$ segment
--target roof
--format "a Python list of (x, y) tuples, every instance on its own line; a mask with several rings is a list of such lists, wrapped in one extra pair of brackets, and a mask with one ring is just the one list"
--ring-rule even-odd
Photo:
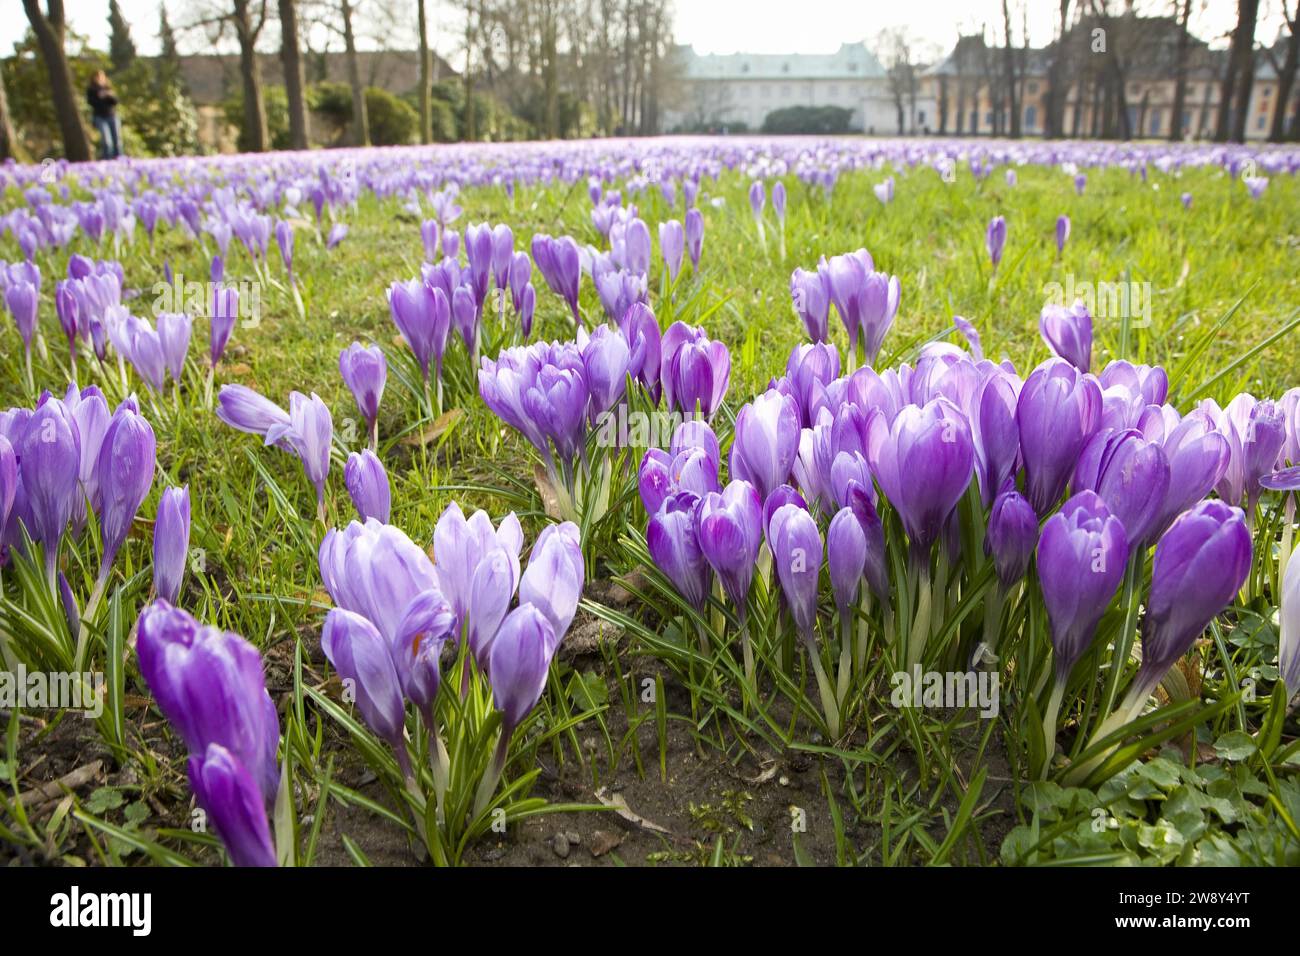
[(678, 47), (678, 54), (681, 59), (684, 78), (692, 80), (750, 79), (771, 80), (844, 79), (884, 77), (885, 73), (879, 62), (863, 42), (842, 44), (839, 50), (832, 54), (697, 54), (693, 47)]

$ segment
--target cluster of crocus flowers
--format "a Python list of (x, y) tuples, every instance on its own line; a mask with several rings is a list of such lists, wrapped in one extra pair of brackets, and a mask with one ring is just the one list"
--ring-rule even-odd
[(297, 455), (316, 493), (318, 519), (325, 521), (325, 489), (329, 472), (333, 433), (333, 425), (330, 410), (315, 392), (305, 395), (296, 391), (290, 392), (290, 407), (288, 411), (246, 386), (233, 384), (223, 386), (218, 393), (216, 416), (228, 425), (240, 431), (261, 435), (266, 446), (276, 446)]
[(325, 588), (336, 605), (326, 619), (321, 645), (340, 676), (353, 682), (356, 705), (367, 725), (390, 744), (409, 787), (415, 781), (407, 743), (406, 704), (412, 704), (429, 734), (429, 755), (440, 813), (450, 770), (437, 723), (437, 700), (442, 684), (441, 657), (444, 646), (455, 647), (461, 661), (460, 692), (463, 698), (475, 671), (486, 679), (504, 720), (495, 753), (479, 787), (474, 816), (487, 806), (506, 763), (510, 738), (542, 696), (551, 662), (576, 613), (585, 574), (578, 530), (572, 523), (548, 526), (538, 537), (522, 570), (523, 529), (512, 512), (497, 525), (481, 510), (467, 518), (454, 502), (439, 519), (433, 535), (433, 560), (396, 527), (372, 518), (327, 533), (319, 549), (319, 565)]
[(160, 598), (142, 611), (136, 626), (139, 669), (162, 712), (183, 740), (189, 753), (188, 777), (197, 802), (228, 851), (232, 863), (237, 866), (276, 866), (277, 856), (267, 812), (275, 802), (280, 778), (276, 763), (280, 734), (276, 708), (267, 691), (261, 658), (256, 649), (239, 635), (197, 622), (191, 615)]
[[(81, 538), (91, 511), (97, 517), (101, 549), (96, 583), (82, 613), (70, 608), (69, 617), (84, 620), (95, 612), (108, 584), (112, 566), (153, 483), (157, 445), (151, 425), (140, 413), (134, 397), (124, 400), (112, 412), (102, 392), (93, 385), (81, 390), (71, 384), (62, 400), (44, 392), (33, 409), (14, 407), (0, 414), (0, 483), (0, 544), (6, 555), (14, 548), (24, 548), (27, 539), (43, 547), (45, 573), (51, 594), (70, 593), (57, 579), (61, 549), (69, 532), (74, 540)], [(84, 660), (88, 630), (80, 625), (74, 660)]]
[(862, 356), (867, 366), (875, 362), (885, 337), (898, 313), (901, 290), (898, 278), (875, 270), (873, 258), (865, 248), (855, 252), (821, 259), (815, 272), (796, 269), (791, 277), (790, 285), (794, 307), (814, 343), (826, 342), (829, 336), (829, 310), (833, 305), (846, 331), (849, 342), (849, 370), (855, 368), (859, 360), (859, 342), (862, 347)]
[[(1285, 487), (1280, 469), (1295, 458), (1298, 397), (1275, 402), (1240, 395), (1223, 411), (1207, 400), (1184, 415), (1167, 403), (1168, 377), (1161, 368), (1114, 361), (1097, 375), (1091, 374), (1091, 317), (1078, 305), (1044, 312), (1043, 336), (1056, 353), (1022, 380), (1008, 360), (997, 364), (944, 342), (926, 345), (915, 365), (841, 372), (839, 354), (827, 343), (797, 346), (784, 375), (737, 414), (729, 458), (729, 483), (720, 476), (716, 438), (702, 436), (699, 422), (674, 437), (672, 449), (647, 453), (640, 474), (651, 556), (690, 605), (702, 611), (716, 572), (743, 621), (743, 571), (763, 573), (757, 543), (737, 526), (726, 546), (733, 564), (707, 543), (705, 514), (761, 513), (758, 527), (769, 550), (790, 620), (810, 653), (828, 726), (844, 726), (845, 672), (857, 673), (865, 650), (852, 625), (867, 620), (872, 595), (880, 600), (874, 626), (898, 666), (949, 659), (955, 648), (934, 644), (955, 601), (991, 563), (997, 584), (984, 595), (986, 649), (996, 649), (1006, 607), (1031, 571), (1041, 586), (1056, 674), (1044, 712), (1051, 732), (1072, 674), (1092, 646), (1099, 621), (1120, 593), (1129, 602), (1141, 577), (1125, 573), (1157, 553), (1151, 600), (1142, 640), (1153, 647), (1110, 728), (1129, 722), (1167, 671), (1214, 615), (1232, 603), (1250, 565), (1249, 513), (1270, 486)], [(1191, 576), (1174, 572), (1175, 554), (1199, 550), (1211, 538), (1230, 573), (1224, 585), (1195, 596), (1196, 614), (1178, 617), (1177, 602), (1193, 602)], [(840, 624), (838, 681), (822, 665), (821, 645), (834, 652), (830, 631), (818, 641), (819, 580), (823, 562)], [(979, 335), (966, 320), (963, 335), (977, 351)], [(797, 275), (795, 284), (823, 290), (820, 280)], [(893, 619), (899, 607), (909, 608), (909, 621)], [(733, 528), (715, 516), (707, 527)]]

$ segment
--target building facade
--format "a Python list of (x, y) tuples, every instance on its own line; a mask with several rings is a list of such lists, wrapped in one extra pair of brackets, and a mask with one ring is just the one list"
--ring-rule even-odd
[(679, 48), (680, 93), (673, 108), (665, 112), (665, 130), (760, 130), (769, 114), (782, 108), (832, 106), (850, 110), (849, 128), (857, 132), (885, 134), (897, 131), (896, 113), (888, 89), (885, 71), (864, 43), (844, 43), (836, 53), (824, 55), (698, 54), (690, 47)]

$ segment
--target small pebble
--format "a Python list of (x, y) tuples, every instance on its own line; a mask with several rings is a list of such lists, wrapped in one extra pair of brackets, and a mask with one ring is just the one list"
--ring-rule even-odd
[(570, 849), (570, 845), (566, 835), (562, 833), (556, 833), (551, 842), (551, 847), (556, 856), (562, 859), (566, 859), (569, 855)]

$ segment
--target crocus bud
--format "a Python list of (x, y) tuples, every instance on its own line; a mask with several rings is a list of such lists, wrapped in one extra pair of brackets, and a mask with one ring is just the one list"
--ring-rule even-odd
[(873, 473), (886, 497), (899, 513), (914, 548), (919, 553), (926, 552), (937, 538), (944, 522), (964, 493), (972, 477), (974, 462), (974, 449), (969, 427), (961, 411), (946, 398), (936, 398), (921, 407), (907, 404), (888, 426), (880, 409), (873, 409), (869, 419), (867, 456)]
[(435, 526), (433, 541), (439, 587), (460, 620), (468, 625), (471, 638), (480, 637), (482, 650), (486, 651), (517, 587), (519, 580), (519, 556), (523, 542), (523, 534), (517, 517), (511, 512), (495, 528), (486, 512), (478, 510), (467, 520), (458, 503), (452, 502), (444, 511)]
[(156, 595), (170, 604), (176, 603), (186, 567), (191, 526), (191, 510), (188, 486), (166, 488), (161, 495), (154, 527), (153, 546), (153, 580)]
[(524, 719), (536, 704), (545, 688), (550, 662), (558, 643), (549, 619), (533, 604), (523, 603), (504, 619), (492, 647), (490, 666), (490, 678), (495, 706), (503, 713), (503, 735), (507, 737)]
[(762, 503), (758, 493), (750, 483), (738, 479), (729, 483), (722, 493), (709, 493), (701, 499), (698, 516), (698, 540), (702, 554), (718, 576), (741, 621), (746, 617), (746, 602), (762, 538)]
[(179, 382), (182, 376), (192, 332), (192, 318), (186, 313), (160, 313), (157, 318), (157, 333), (161, 348), (163, 360), (174, 381)]
[(783, 182), (778, 181), (773, 185), (771, 193), (773, 209), (777, 219), (782, 224), (784, 224), (786, 215), (786, 207), (787, 195), (785, 186)]
[(1026, 473), (1026, 496), (1040, 517), (1046, 515), (1065, 489), (1082, 449), (1099, 426), (1102, 403), (1101, 390), (1095, 380), (1061, 359), (1050, 359), (1034, 370), (1021, 388), (1016, 411), (1021, 453)]
[(140, 670), (162, 713), (177, 730), (192, 755), (205, 754), (212, 743), (227, 749), (252, 777), (266, 804), (274, 799), (279, 782), (276, 761), (279, 733), (277, 710), (266, 690), (261, 657), (253, 646), (237, 634), (198, 624), (192, 616), (160, 599), (144, 609), (137, 623), (137, 648)]
[(664, 334), (661, 345), (661, 380), (668, 405), (681, 411), (688, 417), (700, 414), (710, 419), (720, 405), (729, 388), (731, 367), (730, 354), (722, 342), (709, 340), (702, 329), (689, 326), (682, 322), (675, 322)]
[(4, 290), (5, 302), (17, 326), (25, 348), (29, 352), (35, 331), (38, 311), (38, 292), (35, 286), (23, 280), (19, 280), (15, 282), (11, 281)]
[(826, 342), (829, 332), (829, 318), (830, 296), (825, 277), (818, 271), (806, 271), (798, 267), (791, 275), (790, 288), (794, 307), (813, 342)]
[(103, 548), (100, 573), (101, 579), (106, 575), (118, 550), (124, 541), (141, 503), (148, 494), (152, 482), (156, 456), (156, 441), (152, 428), (143, 417), (120, 406), (103, 439), (96, 467), (96, 481), (100, 503), (100, 520)]
[(698, 610), (703, 608), (711, 586), (711, 571), (699, 542), (697, 520), (697, 496), (688, 492), (681, 492), (669, 496), (648, 522), (646, 534), (647, 546), (656, 566), (668, 577), (686, 601)]
[(427, 554), (398, 528), (368, 518), (364, 523), (352, 522), (345, 530), (332, 529), (327, 532), (318, 551), (318, 563), (323, 585), (336, 605), (364, 616), (374, 624), (388, 643), (396, 642), (399, 622), (404, 611), (416, 595), (431, 589), (439, 589), (439, 577)]
[(223, 385), (218, 392), (216, 415), (221, 421), (238, 430), (249, 433), (264, 435), (275, 425), (288, 425), (289, 415), (278, 405), (246, 386), (235, 384)]
[(986, 233), (986, 244), (989, 256), (995, 270), (998, 266), (1002, 258), (1007, 235), (1007, 225), (1003, 216), (994, 216), (989, 224)]
[(19, 474), (16, 454), (12, 444), (6, 436), (0, 433), (0, 532), (2, 532), (8, 521), (15, 500), (19, 479)]
[(362, 521), (372, 518), (384, 524), (388, 524), (391, 507), (391, 492), (388, 478), (381, 461), (368, 449), (350, 454), (345, 465), (344, 473), (345, 485)]
[(1251, 536), (1242, 510), (1219, 500), (1205, 500), (1182, 514), (1162, 537), (1156, 546), (1142, 639), (1142, 663), (1134, 684), (1134, 695), (1144, 700), (1173, 664), (1186, 653), (1214, 617), (1232, 603), (1250, 571), (1252, 556)]
[(239, 297), (236, 289), (218, 286), (214, 291), (210, 324), (209, 359), (214, 368), (222, 358), (238, 316), (239, 304)]
[(761, 180), (757, 180), (751, 183), (748, 195), (752, 213), (756, 221), (761, 219), (766, 200), (766, 193), (764, 184)]
[(32, 527), (28, 528), (34, 539), (44, 543), (47, 574), (52, 581), (62, 535), (72, 516), (81, 492), (78, 483), (80, 460), (80, 441), (75, 421), (61, 400), (48, 398), (41, 403), (28, 421), (17, 449)]
[(1038, 547), (1038, 573), (1050, 622), (1057, 684), (1063, 686), (1075, 664), (1091, 644), (1097, 625), (1119, 585), (1130, 552), (1122, 523), (1111, 514), (1099, 496), (1090, 491), (1083, 491), (1071, 498), (1044, 524)]
[(681, 222), (674, 220), (669, 220), (659, 225), (659, 234), (661, 254), (667, 270), (670, 283), (675, 282), (682, 266), (685, 240), (685, 233)]
[(1090, 369), (1093, 334), (1092, 317), (1083, 301), (1078, 301), (1069, 307), (1049, 304), (1043, 308), (1040, 318), (1040, 333), (1054, 354), (1067, 361), (1081, 371), (1087, 373)]
[(698, 208), (692, 208), (687, 211), (685, 218), (685, 237), (686, 245), (693, 269), (698, 271), (704, 236), (704, 223), (702, 214)]
[(550, 621), (557, 645), (562, 641), (575, 615), (584, 584), (585, 568), (579, 527), (571, 521), (556, 525), (548, 525), (535, 542), (519, 584), (519, 604), (532, 604)]
[(1068, 215), (1062, 214), (1057, 220), (1055, 230), (1055, 238), (1059, 256), (1062, 252), (1070, 233), (1071, 225), (1070, 219)]
[(773, 515), (770, 528), (770, 541), (774, 564), (792, 617), (802, 638), (811, 642), (814, 634), (818, 581), (822, 559), (822, 540), (816, 525), (809, 513), (795, 505), (783, 505)]
[(1009, 486), (994, 499), (990, 515), (985, 545), (986, 553), (991, 554), (1002, 589), (1008, 590), (1024, 577), (1037, 542), (1039, 533), (1037, 517), (1025, 498)]
[(351, 391), (360, 411), (370, 429), (374, 428), (386, 380), (387, 366), (383, 351), (376, 345), (367, 348), (354, 341), (349, 347), (340, 352), (339, 368), (345, 383)]
[(1086, 489), (1096, 491), (1112, 513), (1123, 523), (1129, 543), (1134, 549), (1147, 547), (1153, 539), (1169, 487), (1170, 473), (1168, 462), (1159, 443), (1145, 441), (1137, 430), (1098, 431), (1084, 448), (1074, 473), (1073, 490), (1077, 492)]
[(266, 432), (265, 441), (267, 445), (286, 443), (299, 457), (307, 476), (315, 488), (319, 508), (324, 500), (325, 482), (329, 473), (332, 436), (332, 419), (329, 409), (314, 392), (309, 397), (295, 391), (290, 394), (289, 423), (274, 423)]
[(201, 754), (191, 754), (187, 766), (187, 774), (198, 805), (207, 813), (217, 834), (228, 851), (232, 864), (238, 867), (273, 867), (278, 864), (266, 811), (257, 783), (249, 771), (228, 749), (214, 742)]
[(845, 506), (832, 519), (828, 529), (826, 546), (829, 572), (836, 605), (842, 621), (846, 619), (852, 605), (857, 601), (867, 556), (867, 540), (861, 525), (851, 508)]
[(798, 407), (794, 399), (774, 389), (769, 390), (742, 408), (736, 418), (735, 435), (730, 454), (730, 471), (732, 476), (750, 483), (764, 500), (779, 486), (786, 483), (799, 450), (801, 433)]
[(353, 699), (367, 726), (399, 751), (404, 749), (404, 707), (399, 678), (387, 643), (373, 624), (359, 614), (336, 607), (327, 614), (320, 646), (344, 683), (345, 695)]

